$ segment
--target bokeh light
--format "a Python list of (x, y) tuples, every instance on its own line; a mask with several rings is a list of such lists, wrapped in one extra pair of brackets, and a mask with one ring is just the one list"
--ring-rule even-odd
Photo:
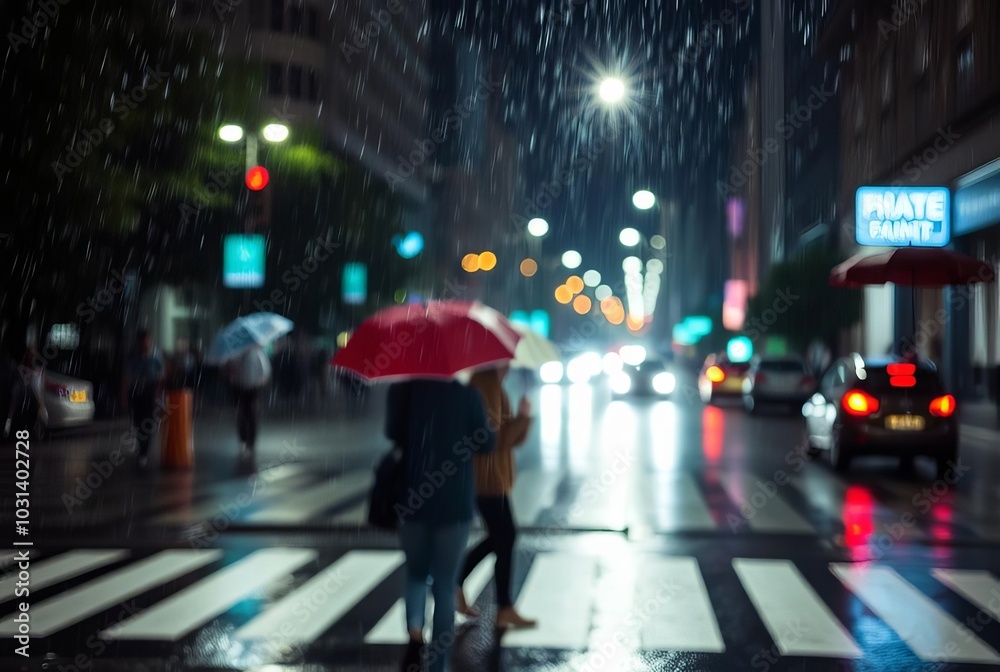
[(573, 298), (573, 292), (565, 285), (560, 285), (555, 291), (555, 297), (558, 302), (562, 304), (569, 304)]
[(467, 272), (473, 273), (479, 269), (479, 254), (471, 253), (464, 256), (461, 263), (463, 269)]
[(582, 264), (582, 257), (580, 253), (574, 250), (568, 250), (562, 256), (562, 262), (565, 267), (571, 269), (576, 269)]
[(478, 266), (480, 270), (489, 271), (496, 267), (497, 261), (496, 255), (493, 252), (487, 251), (482, 253), (478, 257)]
[(577, 295), (573, 302), (573, 309), (579, 314), (584, 315), (590, 312), (592, 305), (590, 298), (584, 295)]
[(583, 291), (584, 287), (584, 283), (583, 279), (575, 275), (568, 278), (565, 284), (574, 295), (578, 294)]
[(537, 273), (538, 265), (532, 258), (525, 258), (520, 265), (520, 271), (524, 277), (532, 277)]

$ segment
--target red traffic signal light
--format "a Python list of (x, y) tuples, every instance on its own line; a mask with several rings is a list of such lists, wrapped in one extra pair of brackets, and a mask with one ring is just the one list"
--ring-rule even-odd
[(266, 169), (261, 166), (255, 166), (247, 171), (245, 179), (246, 186), (253, 191), (260, 191), (265, 188), (269, 181), (269, 175)]

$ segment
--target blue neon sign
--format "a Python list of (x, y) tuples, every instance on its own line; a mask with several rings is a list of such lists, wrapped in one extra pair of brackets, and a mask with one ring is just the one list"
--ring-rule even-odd
[(944, 187), (860, 187), (856, 194), (856, 240), (860, 245), (886, 247), (943, 247), (949, 244), (951, 236), (951, 201), (949, 188)]

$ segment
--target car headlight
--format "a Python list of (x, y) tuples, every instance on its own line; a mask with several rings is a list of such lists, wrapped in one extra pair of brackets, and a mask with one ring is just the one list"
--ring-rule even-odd
[(625, 372), (620, 372), (612, 376), (611, 381), (611, 386), (612, 390), (615, 394), (622, 395), (626, 394), (630, 391), (632, 384), (631, 378)]
[(564, 370), (563, 363), (556, 361), (551, 361), (543, 364), (540, 368), (539, 375), (543, 383), (550, 384), (557, 384), (562, 381)]
[(676, 380), (674, 374), (667, 372), (662, 372), (655, 375), (652, 380), (652, 387), (658, 394), (665, 395), (671, 394), (675, 390), (676, 384)]

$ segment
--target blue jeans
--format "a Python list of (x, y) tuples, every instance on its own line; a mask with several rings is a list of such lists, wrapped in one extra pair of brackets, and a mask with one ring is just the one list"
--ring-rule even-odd
[(407, 627), (411, 630), (422, 630), (425, 622), (428, 577), (432, 582), (431, 590), (435, 601), (431, 641), (426, 650), (429, 672), (444, 672), (448, 667), (454, 636), (456, 582), (468, 539), (470, 523), (433, 525), (422, 522), (411, 521), (402, 523), (399, 529), (399, 536), (406, 558), (405, 568), (406, 574), (405, 598)]

